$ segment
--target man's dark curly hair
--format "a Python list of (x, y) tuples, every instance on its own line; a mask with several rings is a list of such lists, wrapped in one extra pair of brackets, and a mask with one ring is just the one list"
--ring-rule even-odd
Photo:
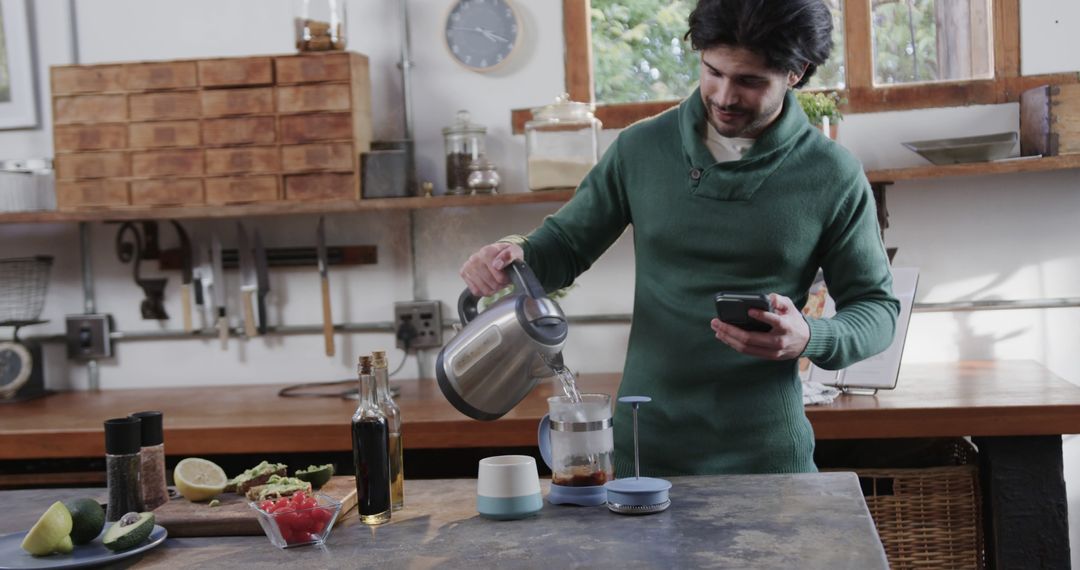
[(821, 64), (827, 60), (832, 49), (832, 18), (830, 10), (823, 0), (700, 0), (689, 16), (689, 30), (686, 35), (695, 50), (701, 51), (720, 46), (744, 48), (764, 56), (770, 68), (800, 73), (806, 65), (806, 72), (796, 87), (802, 87)]

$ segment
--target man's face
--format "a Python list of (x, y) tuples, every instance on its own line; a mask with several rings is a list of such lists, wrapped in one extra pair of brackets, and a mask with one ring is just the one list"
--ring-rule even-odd
[(747, 49), (722, 45), (701, 51), (700, 92), (707, 111), (708, 122), (724, 137), (756, 138), (780, 115), (786, 91), (800, 80), (802, 76), (769, 68), (764, 57)]

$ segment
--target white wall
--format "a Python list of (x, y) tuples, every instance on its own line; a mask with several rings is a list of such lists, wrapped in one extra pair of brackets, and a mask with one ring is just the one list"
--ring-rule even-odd
[[(900, 248), (896, 263), (923, 268), (918, 302), (1080, 296), (1079, 171), (898, 183), (887, 193), (892, 222), (885, 241)], [(524, 192), (524, 147), (522, 137), (510, 135), (509, 109), (542, 105), (563, 89), (561, 3), (544, 0), (517, 0), (528, 41), (511, 65), (495, 74), (475, 74), (455, 65), (445, 52), (439, 29), (451, 0), (411, 0), (415, 126), (421, 176), (442, 185), (441, 130), (461, 107), (489, 128), (489, 155), (499, 165), (507, 192)], [(470, 251), (507, 233), (528, 231), (557, 206), (537, 205), (416, 211), (416, 283), (411, 278), (407, 212), (328, 216), (330, 244), (369, 243), (379, 246), (379, 265), (330, 272), (335, 321), (389, 321), (392, 301), (411, 299), (414, 286), (422, 297), (443, 300), (448, 316), (462, 286), (456, 270)], [(78, 2), (78, 47), (83, 63), (277, 53), (292, 51), (290, 0), (187, 0), (183, 1), (83, 0)], [(338, 336), (339, 356), (326, 359), (319, 336), (232, 341), (224, 353), (211, 341), (121, 343), (101, 372), (103, 388), (314, 381), (351, 377), (356, 355), (393, 344), (388, 334)], [(1072, 359), (1080, 342), (1080, 309), (917, 314), (912, 322), (905, 362), (992, 358), (1036, 360), (1071, 382), (1080, 384), (1080, 369)], [(922, 160), (898, 145), (901, 141), (1017, 130), (1016, 104), (848, 116), (840, 127), (840, 140), (871, 168), (916, 165)], [(349, 1), (349, 47), (371, 56), (375, 131), (379, 139), (402, 136), (397, 3)], [(83, 310), (74, 224), (0, 226), (0, 256), (48, 253), (57, 257), (45, 313), (51, 322), (26, 333), (61, 332), (64, 315)], [(1022, 65), (1025, 74), (1080, 70), (1080, 36), (1069, 32), (1080, 18), (1080, 5), (1074, 2), (1022, 0)], [(632, 246), (627, 235), (586, 274), (563, 305), (571, 315), (630, 311), (632, 295)], [(114, 314), (120, 330), (156, 330), (163, 325), (138, 318), (140, 293), (112, 250), (115, 227), (93, 224), (93, 259), (99, 311)], [(565, 357), (572, 366), (586, 372), (620, 370), (625, 351), (626, 325), (575, 326)], [(272, 320), (289, 325), (319, 323), (318, 292), (314, 270), (273, 271)], [(36, 0), (38, 56), (43, 79), (49, 65), (70, 63), (67, 0)], [(43, 84), (44, 129), (0, 132), (0, 158), (52, 156), (46, 80)], [(247, 219), (248, 226), (261, 228), (269, 246), (312, 245), (315, 216)], [(1080, 441), (1067, 435), (1065, 445), (1074, 545), (1080, 542)], [(84, 368), (68, 365), (59, 347), (51, 346), (47, 380), (53, 388), (85, 388)], [(185, 224), (198, 239), (218, 231), (227, 247), (234, 241), (233, 222), (198, 221)], [(402, 377), (431, 376), (432, 353), (427, 353), (420, 369), (411, 358)], [(177, 275), (171, 273), (167, 309), (178, 316)], [(1080, 565), (1080, 547), (1073, 546), (1074, 564)], [(176, 239), (163, 228), (166, 246)], [(165, 326), (178, 328), (176, 317)], [(401, 353), (391, 352), (393, 366)]]

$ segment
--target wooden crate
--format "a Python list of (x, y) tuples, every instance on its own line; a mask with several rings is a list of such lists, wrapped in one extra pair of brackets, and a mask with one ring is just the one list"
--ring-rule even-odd
[(249, 58), (232, 58), (208, 60), (201, 60), (197, 62), (199, 85), (205, 88), (250, 85), (271, 85), (273, 81), (273, 74), (272, 59), (268, 57), (251, 57)]
[(358, 154), (354, 152), (352, 142), (332, 143), (297, 145), (286, 145), (281, 147), (281, 165), (284, 170), (291, 172), (354, 170)]
[(1020, 135), (1021, 154), (1025, 156), (1039, 155), (1048, 156), (1080, 153), (1080, 85), (1045, 85), (1025, 91), (1021, 97)]
[(94, 180), (71, 181), (57, 180), (56, 185), (57, 207), (62, 210), (90, 208), (103, 208), (128, 206), (130, 202), (128, 183), (120, 180), (104, 179), (96, 179)]
[(368, 58), (353, 52), (326, 53), (52, 67), (51, 72), (56, 168), (61, 208), (226, 204), (279, 200), (326, 200), (359, 199), (359, 154), (368, 150), (372, 139)]
[(255, 175), (251, 176), (236, 176), (205, 178), (206, 202), (209, 204), (228, 204), (262, 202), (279, 200), (279, 177), (275, 175)]
[(265, 87), (261, 88), (244, 88), (205, 90), (200, 93), (203, 117), (220, 117), (236, 115), (265, 114), (271, 114), (275, 111), (273, 87)]
[(166, 206), (200, 204), (205, 203), (203, 187), (203, 182), (201, 178), (172, 178), (166, 179), (134, 180), (130, 183), (131, 203), (137, 206)]
[(196, 147), (200, 145), (200, 126), (198, 120), (186, 120), (182, 121), (163, 121), (130, 123), (128, 127), (131, 148), (138, 149), (146, 149), (176, 147)]
[(128, 147), (128, 130), (126, 124), (101, 124), (99, 125), (59, 125), (54, 130), (54, 143), (56, 151), (102, 150), (117, 149), (124, 149)]

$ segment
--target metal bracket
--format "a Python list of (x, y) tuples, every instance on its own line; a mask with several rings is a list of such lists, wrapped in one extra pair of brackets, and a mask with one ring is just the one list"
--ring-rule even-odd
[[(133, 222), (125, 222), (121, 224), (116, 237), (116, 250), (119, 260), (123, 263), (133, 262), (133, 274), (135, 283), (144, 291), (145, 297), (139, 306), (143, 318), (149, 320), (167, 320), (169, 317), (164, 307), (164, 292), (167, 282), (167, 278), (157, 278), (145, 279), (140, 276), (140, 264), (146, 253), (144, 237)], [(157, 249), (157, 226), (155, 222), (143, 222), (144, 231), (148, 230)], [(159, 255), (155, 250), (154, 255)]]

